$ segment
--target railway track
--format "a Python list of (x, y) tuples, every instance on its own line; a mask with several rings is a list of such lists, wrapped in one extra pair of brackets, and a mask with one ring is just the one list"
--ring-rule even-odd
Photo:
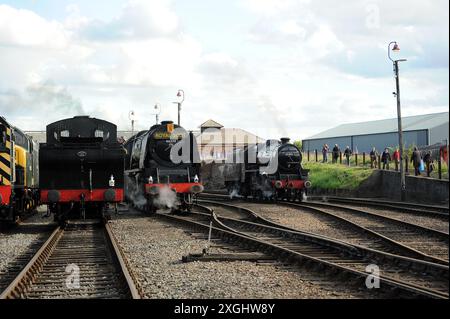
[[(392, 201), (369, 199), (351, 198), (327, 196), (308, 196), (308, 200), (316, 201), (334, 203), (339, 203), (353, 205), (359, 205), (381, 209), (385, 209), (399, 212), (422, 216), (432, 216), (449, 220), (449, 207), (440, 205), (432, 205), (412, 203)], [(230, 200), (230, 196), (224, 192), (203, 192), (200, 197), (205, 197), (222, 199), (226, 199)]]
[(317, 208), (321, 210), (353, 222), (373, 232), (391, 239), (403, 245), (423, 254), (426, 259), (436, 262), (448, 265), (449, 261), (449, 234), (441, 231), (415, 224), (403, 221), (402, 220), (375, 213), (370, 213), (360, 209), (352, 208), (336, 204), (308, 202), (299, 204), (293, 203), (288, 203), (291, 207), (304, 208)]
[[(295, 226), (290, 227), (287, 223), (278, 223), (262, 217), (261, 212), (274, 206), (268, 204), (239, 203), (239, 207), (248, 208), (250, 212), (253, 209), (259, 209), (259, 214), (252, 219), (264, 224), (280, 228), (285, 228), (294, 231), (300, 231), (315, 235), (337, 240), (350, 244), (388, 253), (432, 262), (441, 261), (431, 257), (375, 232), (356, 224), (349, 220), (316, 208), (308, 208), (302, 209), (301, 214), (297, 213), (294, 218), (296, 219)], [(215, 203), (210, 201), (201, 201), (201, 203), (205, 203), (219, 215), (222, 216), (224, 210), (220, 208), (219, 203)], [(320, 224), (320, 229), (312, 230), (297, 220), (305, 221), (305, 224), (311, 222)], [(287, 208), (298, 211), (298, 208), (291, 204), (279, 204), (287, 207)], [(230, 217), (229, 213), (225, 213), (224, 217)], [(258, 207), (253, 206), (258, 205)]]
[[(402, 220), (398, 214), (397, 218), (389, 217), (384, 214), (369, 212), (363, 209), (328, 203), (318, 202), (310, 202), (296, 203), (279, 201), (276, 205), (282, 205), (299, 209), (307, 209), (323, 215), (333, 216), (339, 218), (343, 221), (352, 223), (384, 240), (388, 240), (404, 247), (404, 250), (410, 250), (406, 255), (414, 258), (418, 258), (447, 265), (449, 264), (449, 233)], [(208, 194), (206, 198), (215, 198), (223, 201), (231, 199), (227, 196), (216, 194)], [(428, 218), (443, 218), (435, 215)], [(447, 223), (449, 222), (441, 219), (440, 223)]]
[(130, 298), (139, 299), (140, 294), (132, 274), (111, 230), (109, 225), (96, 221), (87, 221), (69, 222), (65, 228), (57, 227), (46, 241), (17, 276), (0, 295), (0, 299), (31, 298), (84, 298), (111, 298), (115, 299)]
[(255, 213), (251, 212), (245, 217), (245, 212), (241, 208), (241, 219), (225, 217), (209, 212), (207, 207), (200, 206), (203, 212), (178, 216), (163, 214), (157, 214), (162, 218), (207, 232), (210, 230), (211, 217), (214, 225), (211, 229), (213, 235), (235, 245), (269, 254), (279, 259), (296, 264), (301, 268), (306, 268), (329, 274), (331, 280), (343, 280), (345, 284), (354, 285), (356, 290), (366, 289), (365, 283), (367, 278), (366, 266), (376, 263), (380, 267), (382, 274), (380, 278), (380, 289), (369, 293), (380, 293), (385, 297), (415, 297), (448, 298), (448, 267), (446, 266), (380, 252), (368, 249), (364, 249), (333, 240), (283, 228), (279, 228), (247, 220), (255, 217)]
[(382, 200), (363, 198), (348, 198), (344, 197), (324, 196), (311, 196), (310, 199), (315, 200), (322, 200), (330, 202), (343, 203), (368, 206), (380, 208), (387, 208), (393, 210), (404, 211), (408, 211), (413, 213), (433, 215), (438, 216), (447, 215), (448, 219), (449, 211), (449, 207), (441, 205), (432, 205), (403, 202), (392, 201)]

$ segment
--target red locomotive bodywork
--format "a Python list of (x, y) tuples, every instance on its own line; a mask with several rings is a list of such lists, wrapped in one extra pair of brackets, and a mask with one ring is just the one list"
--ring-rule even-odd
[[(83, 194), (85, 195), (84, 200), (86, 202), (105, 202), (105, 192), (110, 189), (95, 189), (91, 191), (87, 189), (77, 189), (75, 190), (56, 190), (60, 193), (60, 198), (57, 202), (63, 203), (80, 202)], [(110, 202), (122, 202), (124, 197), (124, 190), (120, 189), (110, 188), (116, 192), (114, 201)], [(48, 197), (49, 190), (41, 190), (41, 202), (45, 204), (51, 203), (49, 202)]]
[(0, 205), (10, 205), (11, 190), (11, 186), (0, 186)]
[(191, 190), (193, 186), (198, 186), (202, 188), (203, 188), (203, 185), (199, 183), (174, 183), (170, 184), (145, 184), (145, 192), (150, 195), (150, 188), (155, 187), (159, 189), (167, 187), (173, 190), (177, 193), (181, 193), (186, 194), (192, 193)]

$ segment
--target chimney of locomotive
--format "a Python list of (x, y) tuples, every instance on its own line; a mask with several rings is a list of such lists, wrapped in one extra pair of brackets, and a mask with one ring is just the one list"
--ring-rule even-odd
[(284, 137), (286, 138), (281, 138), (281, 142), (283, 145), (289, 143), (290, 142), (290, 138), (288, 138)]
[(161, 125), (165, 126), (163, 125), (173, 124), (173, 121), (163, 121), (162, 120)]

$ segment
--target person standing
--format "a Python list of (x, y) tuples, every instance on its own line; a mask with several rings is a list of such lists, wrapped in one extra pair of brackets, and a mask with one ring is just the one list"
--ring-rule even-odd
[(395, 170), (398, 171), (400, 162), (400, 153), (398, 148), (397, 147), (393, 154), (393, 159), (395, 163)]
[(346, 146), (346, 148), (344, 152), (345, 158), (346, 156), (347, 166), (350, 166), (350, 158), (352, 154), (352, 151), (349, 146)]
[(338, 145), (339, 144), (335, 144), (335, 145), (332, 151), (332, 163), (337, 163), (337, 161), (339, 157), (340, 149)]
[(422, 159), (421, 156), (421, 154), (417, 147), (414, 147), (413, 152), (411, 157), (411, 161), (413, 164), (415, 172), (415, 176), (419, 176), (421, 175), (420, 170), (420, 163)]
[(329, 162), (328, 161), (328, 154), (329, 148), (327, 144), (324, 144), (322, 150), (323, 159), (323, 163)]
[(370, 153), (370, 160), (371, 168), (374, 168), (374, 165), (376, 168), (377, 155), (378, 157), (378, 152), (377, 152), (375, 147), (373, 147)]
[(391, 160), (391, 156), (388, 148), (385, 148), (385, 149), (382, 154), (381, 159), (381, 160), (383, 164), (383, 170), (385, 169), (389, 170), (389, 164)]
[(427, 176), (430, 177), (430, 175), (433, 170), (433, 165), (434, 167), (432, 156), (432, 152), (430, 151), (428, 151), (424, 156), (423, 160), (426, 166)]

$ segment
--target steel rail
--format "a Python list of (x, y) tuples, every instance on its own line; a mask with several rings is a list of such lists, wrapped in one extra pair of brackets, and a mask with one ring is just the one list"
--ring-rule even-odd
[[(448, 261), (431, 256), (413, 248), (392, 239), (377, 232), (362, 226), (350, 220), (314, 207), (306, 207), (299, 204), (285, 202), (279, 202), (278, 205), (294, 208), (305, 208), (312, 212), (326, 217), (342, 223), (358, 231), (363, 232), (382, 241), (383, 243), (388, 245), (395, 250), (396, 254), (400, 254), (404, 256), (427, 261), (434, 263), (440, 263), (438, 264), (448, 265)], [(269, 220), (249, 209), (241, 206), (234, 205), (208, 200), (199, 200), (200, 203), (219, 205), (233, 209), (240, 210), (241, 213), (245, 212), (256, 222), (276, 227), (296, 231), (300, 231), (298, 230)], [(314, 233), (313, 235), (329, 238), (318, 234)], [(345, 243), (349, 242), (344, 241)]]
[[(26, 298), (31, 291), (33, 285), (41, 274), (45, 266), (49, 261), (64, 236), (66, 231), (62, 228), (58, 226), (23, 269), (17, 276), (1, 294), (0, 299)], [(107, 223), (104, 227), (105, 239), (113, 260), (117, 265), (120, 270), (119, 274), (122, 278), (125, 285), (124, 291), (133, 299), (141, 299), (141, 291), (138, 287), (137, 282), (119, 245), (110, 226)], [(103, 297), (108, 298), (108, 292)], [(120, 284), (114, 282), (110, 284)], [(88, 255), (91, 253), (85, 253)]]
[(385, 208), (394, 209), (400, 211), (409, 211), (417, 214), (434, 216), (438, 217), (449, 218), (449, 207), (443, 206), (412, 203), (382, 200), (371, 199), (365, 198), (349, 198), (345, 197), (325, 196), (312, 196), (308, 198), (313, 200), (346, 203), (358, 205), (364, 205), (381, 208)]
[[(302, 267), (314, 267), (322, 272), (327, 271), (331, 274), (336, 274), (337, 271), (356, 280), (359, 285), (363, 285), (368, 275), (367, 273), (340, 265), (289, 249), (276, 244), (252, 237), (237, 231), (228, 229), (221, 224), (214, 212), (211, 215), (214, 221), (214, 225), (211, 229), (212, 234), (232, 244), (241, 246), (248, 249), (251, 248), (287, 261), (297, 264)], [(418, 287), (384, 277), (380, 277), (381, 291), (391, 295), (393, 291), (410, 296), (419, 296), (431, 298), (448, 298), (448, 293), (444, 293), (440, 291), (435, 291), (422, 287)], [(178, 216), (174, 215), (157, 213), (158, 217), (164, 219), (208, 232), (210, 228), (207, 214), (188, 214), (184, 216)], [(323, 241), (323, 238), (313, 236), (306, 234), (297, 233), (296, 235), (306, 237), (313, 241)], [(344, 252), (351, 252), (356, 253), (358, 249), (348, 244)], [(342, 243), (329, 241), (328, 247), (334, 247), (338, 246), (343, 249)], [(434, 267), (441, 267), (441, 271), (448, 274), (448, 267), (437, 265)], [(405, 263), (411, 263), (411, 259), (403, 257)], [(203, 222), (196, 221), (199, 217), (203, 218)], [(431, 263), (422, 262), (424, 266)], [(257, 227), (265, 225), (256, 224)], [(288, 230), (279, 229), (283, 231)]]
[[(317, 234), (307, 233), (293, 229), (286, 228), (282, 225), (269, 221), (261, 217), (260, 215), (249, 209), (244, 207), (210, 201), (205, 201), (211, 204), (229, 208), (229, 209), (238, 210), (241, 214), (244, 213), (254, 221), (250, 222), (245, 220), (237, 220), (233, 218), (220, 216), (221, 213), (216, 213), (217, 218), (225, 220), (233, 221), (236, 223), (252, 224), (256, 227), (263, 229), (267, 227), (274, 229), (283, 237), (282, 230), (287, 231), (288, 234), (308, 234), (317, 237)], [(396, 263), (405, 263), (405, 257), (371, 248), (364, 247), (359, 245), (353, 245), (360, 250), (357, 255), (366, 256), (372, 256), (382, 260), (388, 258), (392, 261), (396, 260)], [(426, 272), (432, 273), (436, 271), (443, 271), (442, 275), (448, 277), (448, 265), (443, 265), (433, 262), (418, 260), (410, 257), (406, 257), (409, 263), (416, 264), (415, 269), (421, 271), (423, 267), (426, 267)], [(347, 246), (352, 244), (323, 236), (319, 236), (322, 238), (335, 243), (340, 242)], [(207, 207), (203, 207), (204, 212), (210, 210), (210, 213), (214, 213), (212, 209)]]

